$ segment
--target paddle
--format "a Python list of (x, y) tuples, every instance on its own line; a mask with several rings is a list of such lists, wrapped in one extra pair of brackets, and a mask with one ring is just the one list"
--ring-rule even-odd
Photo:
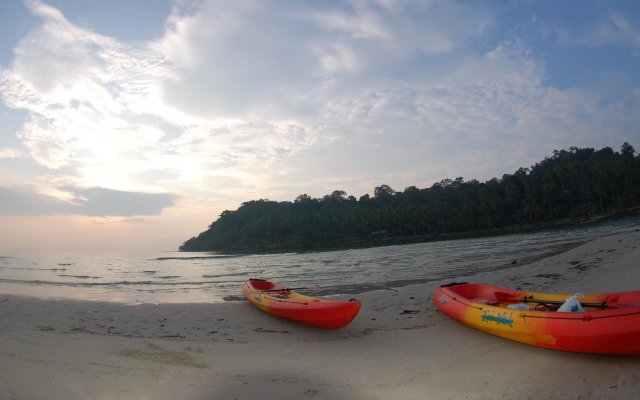
[(289, 288), (273, 289), (263, 290), (259, 290), (257, 291), (264, 292), (285, 292), (297, 290), (308, 289), (307, 287), (298, 287), (296, 288)]
[[(526, 296), (520, 300), (526, 302), (532, 302), (544, 305), (546, 304), (557, 305), (562, 305), (566, 301), (555, 300), (534, 299), (532, 295), (528, 297)], [(584, 302), (580, 302), (581, 306), (585, 307), (602, 308), (608, 308), (608, 304), (605, 302), (600, 303)]]
[[(522, 302), (526, 303), (528, 302), (537, 303), (543, 305), (561, 305), (566, 301), (556, 300), (538, 299), (531, 296), (518, 297), (508, 293), (500, 292), (495, 292), (496, 299), (501, 302), (507, 302), (511, 303)], [(605, 302), (600, 303), (580, 302), (583, 307), (603, 308), (608, 308), (608, 304)]]

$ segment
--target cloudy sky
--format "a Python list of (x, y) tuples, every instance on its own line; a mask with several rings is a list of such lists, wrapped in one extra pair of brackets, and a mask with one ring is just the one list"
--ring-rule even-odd
[(384, 183), (401, 192), (407, 186), (427, 187), (447, 177), (486, 180), (533, 165), (554, 151), (572, 146), (619, 149), (625, 141), (640, 149), (640, 3), (636, 1), (531, 1), (349, 0), (340, 1), (112, 0), (17, 0), (0, 2), (0, 249), (172, 250), (207, 227), (221, 212), (253, 199), (291, 200), (304, 193), (316, 198), (340, 189), (358, 198)]

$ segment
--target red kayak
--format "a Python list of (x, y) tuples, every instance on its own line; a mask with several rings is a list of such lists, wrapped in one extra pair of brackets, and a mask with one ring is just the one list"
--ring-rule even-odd
[(458, 321), (479, 330), (508, 339), (532, 345), (551, 349), (575, 352), (636, 355), (640, 355), (640, 291), (633, 291), (578, 295), (537, 293), (506, 289), (482, 284), (453, 283), (439, 288), (434, 295), (434, 304), (443, 312)]
[(354, 299), (347, 301), (334, 301), (306, 296), (281, 286), (275, 283), (261, 279), (250, 279), (243, 284), (243, 294), (253, 305), (266, 312), (274, 315), (318, 327), (330, 329), (342, 328), (351, 322), (359, 311), (362, 304)]

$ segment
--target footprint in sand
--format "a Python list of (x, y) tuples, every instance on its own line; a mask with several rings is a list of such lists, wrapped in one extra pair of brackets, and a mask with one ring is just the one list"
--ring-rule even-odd
[(183, 351), (172, 351), (165, 349), (158, 345), (153, 343), (146, 343), (146, 347), (131, 349), (125, 349), (113, 352), (114, 354), (135, 359), (155, 362), (165, 364), (179, 366), (184, 366), (196, 368), (207, 368), (206, 364), (200, 362), (194, 357)]

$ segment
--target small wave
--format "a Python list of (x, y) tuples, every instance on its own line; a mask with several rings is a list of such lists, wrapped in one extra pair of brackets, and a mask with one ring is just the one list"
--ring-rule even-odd
[(213, 278), (223, 277), (242, 276), (247, 276), (251, 274), (250, 272), (239, 272), (235, 273), (224, 274), (208, 275), (202, 275), (202, 278), (210, 279)]
[(187, 256), (181, 257), (177, 256), (167, 257), (159, 257), (152, 259), (157, 261), (178, 260), (200, 260), (215, 259), (234, 258), (241, 257), (241, 255), (212, 255), (208, 256)]
[(68, 269), (64, 268), (46, 268), (26, 267), (3, 267), (4, 269), (9, 270), (31, 271), (65, 271)]
[(154, 280), (138, 281), (86, 282), (88, 281), (59, 281), (37, 280), (25, 280), (5, 278), (0, 280), (0, 283), (6, 283), (33, 286), (84, 287), (115, 287), (126, 286), (130, 287), (141, 286), (183, 286), (198, 287), (210, 285), (224, 286), (224, 284), (236, 285), (240, 285), (242, 282), (234, 281), (185, 281), (175, 282)]
[(103, 279), (103, 277), (94, 276), (82, 275), (72, 275), (62, 274), (58, 274), (58, 276), (62, 277), (66, 277), (80, 279)]

